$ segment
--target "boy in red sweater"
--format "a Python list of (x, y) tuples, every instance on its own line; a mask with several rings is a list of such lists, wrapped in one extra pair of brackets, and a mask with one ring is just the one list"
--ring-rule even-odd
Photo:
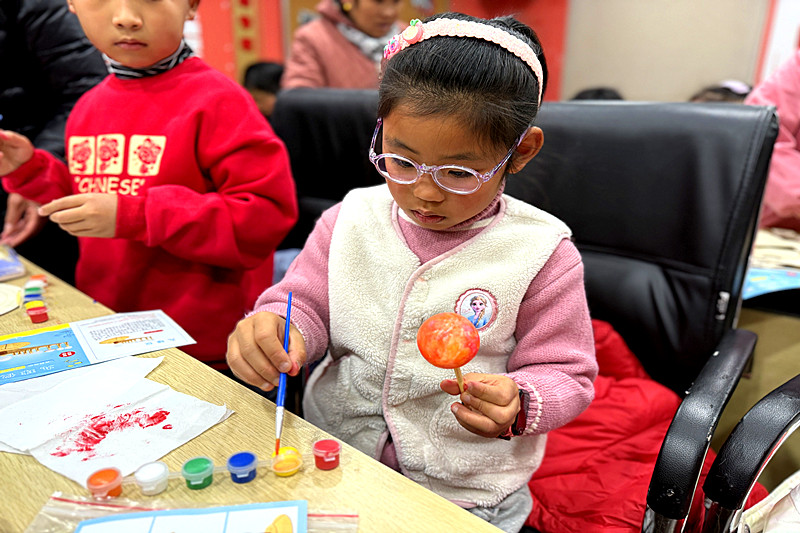
[(297, 219), (296, 196), (285, 145), (277, 138), (246, 91), (195, 56), (183, 40), (183, 22), (194, 18), (199, 0), (68, 0), (69, 9), (77, 15), (88, 38), (106, 57), (112, 74), (78, 101), (65, 127), (67, 165), (33, 146), (26, 137), (0, 129), (0, 174), (5, 188), (42, 204), (39, 212), (79, 239), (80, 255), (76, 270), (76, 286), (115, 311), (163, 309), (198, 341), (185, 351), (216, 368), (225, 368), (226, 337), (255, 300), (255, 294), (247, 294), (249, 270), (271, 266), (273, 251)]

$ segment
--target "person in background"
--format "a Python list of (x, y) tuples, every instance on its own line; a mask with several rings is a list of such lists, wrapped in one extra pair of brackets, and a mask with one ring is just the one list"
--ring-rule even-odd
[(610, 87), (592, 87), (580, 91), (573, 96), (570, 100), (622, 100), (624, 99), (618, 90)]
[(317, 6), (318, 18), (301, 26), (296, 30), (282, 81), (282, 88), (287, 89), (302, 87), (320, 88), (324, 87), (362, 89), (377, 89), (383, 49), (389, 39), (402, 28), (397, 20), (402, 0), (321, 0)]
[(113, 73), (78, 100), (68, 120), (65, 133), (67, 164), (34, 147), (26, 136), (0, 129), (0, 174), (5, 188), (40, 203), (39, 212), (79, 239), (81, 250), (76, 272), (76, 287), (117, 312), (163, 309), (198, 342), (183, 349), (214, 368), (226, 369), (224, 356), (227, 335), (256, 299), (245, 291), (245, 272), (271, 260), (272, 254), (297, 219), (297, 202), (286, 150), (245, 90), (195, 56), (183, 38), (184, 21), (194, 18), (199, 0), (67, 0), (71, 11), (76, 14), (88, 38), (106, 57)]
[[(342, 202), (325, 211), (282, 281), (260, 295), (254, 313), (241, 321), (230, 337), (227, 356), (231, 370), (243, 380), (269, 391), (278, 383), (279, 371), (295, 375), (304, 364), (321, 360), (305, 387), (303, 410), (305, 419), (507, 532), (519, 532), (533, 505), (527, 483), (542, 461), (548, 432), (569, 422), (590, 405), (597, 370), (592, 329), (584, 288), (583, 264), (566, 225), (548, 213), (503, 194), (505, 184), (537, 154), (544, 142), (543, 131), (534, 125), (547, 79), (546, 61), (535, 32), (509, 16), (487, 20), (447, 12), (412, 24), (389, 42), (379, 94), (378, 117), (368, 157), (387, 183), (351, 191)], [(484, 320), (479, 321), (480, 351), (464, 368), (465, 391), (461, 393), (451, 371), (430, 365), (420, 354), (415, 340), (419, 326), (432, 314), (457, 311), (467, 318), (475, 312), (466, 299), (479, 294), (485, 297)], [(294, 294), (287, 352), (282, 349), (288, 293)]]
[(775, 106), (779, 120), (779, 131), (773, 149), (761, 212), (760, 226), (787, 228), (800, 233), (800, 49), (751, 91), (745, 100), (744, 104)]
[[(28, 137), (36, 147), (64, 160), (64, 130), (68, 115), (80, 96), (101, 81), (108, 73), (101, 55), (86, 38), (76, 17), (69, 11), (65, 0), (2, 0), (0, 6), (0, 128), (17, 132)], [(8, 194), (0, 187), (0, 212), (4, 212), (0, 243), (13, 247), (22, 255), (68, 283), (74, 283), (75, 265), (78, 259), (78, 246), (76, 238), (59, 229), (56, 224), (37, 214), (38, 206), (16, 194)]]
[(717, 84), (705, 87), (700, 90), (689, 98), (689, 102), (709, 102), (732, 103), (742, 103), (745, 99), (752, 89), (748, 84), (738, 80), (727, 80)]
[(271, 62), (258, 62), (248, 66), (245, 72), (243, 82), (243, 86), (252, 96), (261, 112), (267, 119), (271, 116), (280, 87), (280, 83), (284, 68), (282, 64)]

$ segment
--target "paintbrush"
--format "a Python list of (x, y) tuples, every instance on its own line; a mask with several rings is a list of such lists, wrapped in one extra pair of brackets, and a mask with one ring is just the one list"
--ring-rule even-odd
[[(278, 455), (280, 448), (280, 443), (284, 414), (284, 407), (286, 391), (287, 373), (280, 372), (277, 395), (276, 408), (276, 420), (275, 424), (276, 436), (276, 441), (275, 454)], [(287, 306), (285, 322), (284, 345), (284, 350), (288, 353), (290, 325), (291, 306), (292, 298), (292, 292), (289, 292)]]

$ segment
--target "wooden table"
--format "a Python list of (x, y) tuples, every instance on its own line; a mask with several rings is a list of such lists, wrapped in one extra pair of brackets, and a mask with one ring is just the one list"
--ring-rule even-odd
[[(304, 468), (292, 477), (279, 477), (260, 468), (255, 480), (246, 484), (235, 484), (228, 477), (217, 474), (211, 486), (201, 490), (189, 490), (181, 479), (171, 479), (168, 490), (157, 497), (185, 504), (220, 505), (301, 499), (308, 502), (309, 511), (350, 511), (359, 514), (359, 531), (369, 532), (458, 530), (476, 532), (498, 532), (498, 529), (344, 443), (339, 468), (323, 472), (315, 468), (311, 447), (314, 441), (330, 435), (288, 412), (283, 427), (282, 444), (296, 447), (304, 456)], [(224, 465), (231, 454), (248, 449), (264, 460), (274, 451), (275, 404), (174, 348), (138, 357), (166, 357), (147, 378), (168, 385), (176, 390), (219, 405), (224, 404), (236, 412), (226, 420), (168, 454), (162, 459), (173, 472), (179, 471), (184, 461), (199, 455), (209, 456), (218, 465)], [(72, 495), (88, 495), (86, 488), (46, 468), (30, 456), (0, 452), (0, 533), (22, 533), (55, 490)], [(110, 310), (57, 278), (49, 276), (50, 284), (45, 295), (49, 313), (49, 321), (34, 326), (21, 310), (0, 316), (0, 332), (11, 333), (110, 314)], [(142, 496), (135, 484), (124, 484), (123, 497), (147, 502), (148, 496)], [(26, 261), (29, 275), (43, 271)], [(28, 276), (8, 282), (22, 287)]]

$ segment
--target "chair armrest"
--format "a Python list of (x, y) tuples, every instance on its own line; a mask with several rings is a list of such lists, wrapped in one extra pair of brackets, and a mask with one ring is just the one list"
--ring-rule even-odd
[(707, 513), (703, 531), (710, 530), (728, 531), (734, 517), (743, 507), (746, 500), (762, 471), (773, 455), (785, 440), (800, 424), (800, 375), (791, 379), (757, 402), (743, 417), (725, 441), (710, 469), (703, 486), (706, 497), (713, 503)]
[[(754, 349), (757, 337), (754, 333), (744, 330), (734, 329), (726, 332), (720, 342), (717, 349), (704, 366), (677, 410), (660, 450), (648, 490), (645, 524), (664, 520), (676, 523), (685, 519), (688, 514), (697, 483), (713, 434), (723, 410), (729, 400)], [(653, 531), (668, 531), (659, 527)]]

